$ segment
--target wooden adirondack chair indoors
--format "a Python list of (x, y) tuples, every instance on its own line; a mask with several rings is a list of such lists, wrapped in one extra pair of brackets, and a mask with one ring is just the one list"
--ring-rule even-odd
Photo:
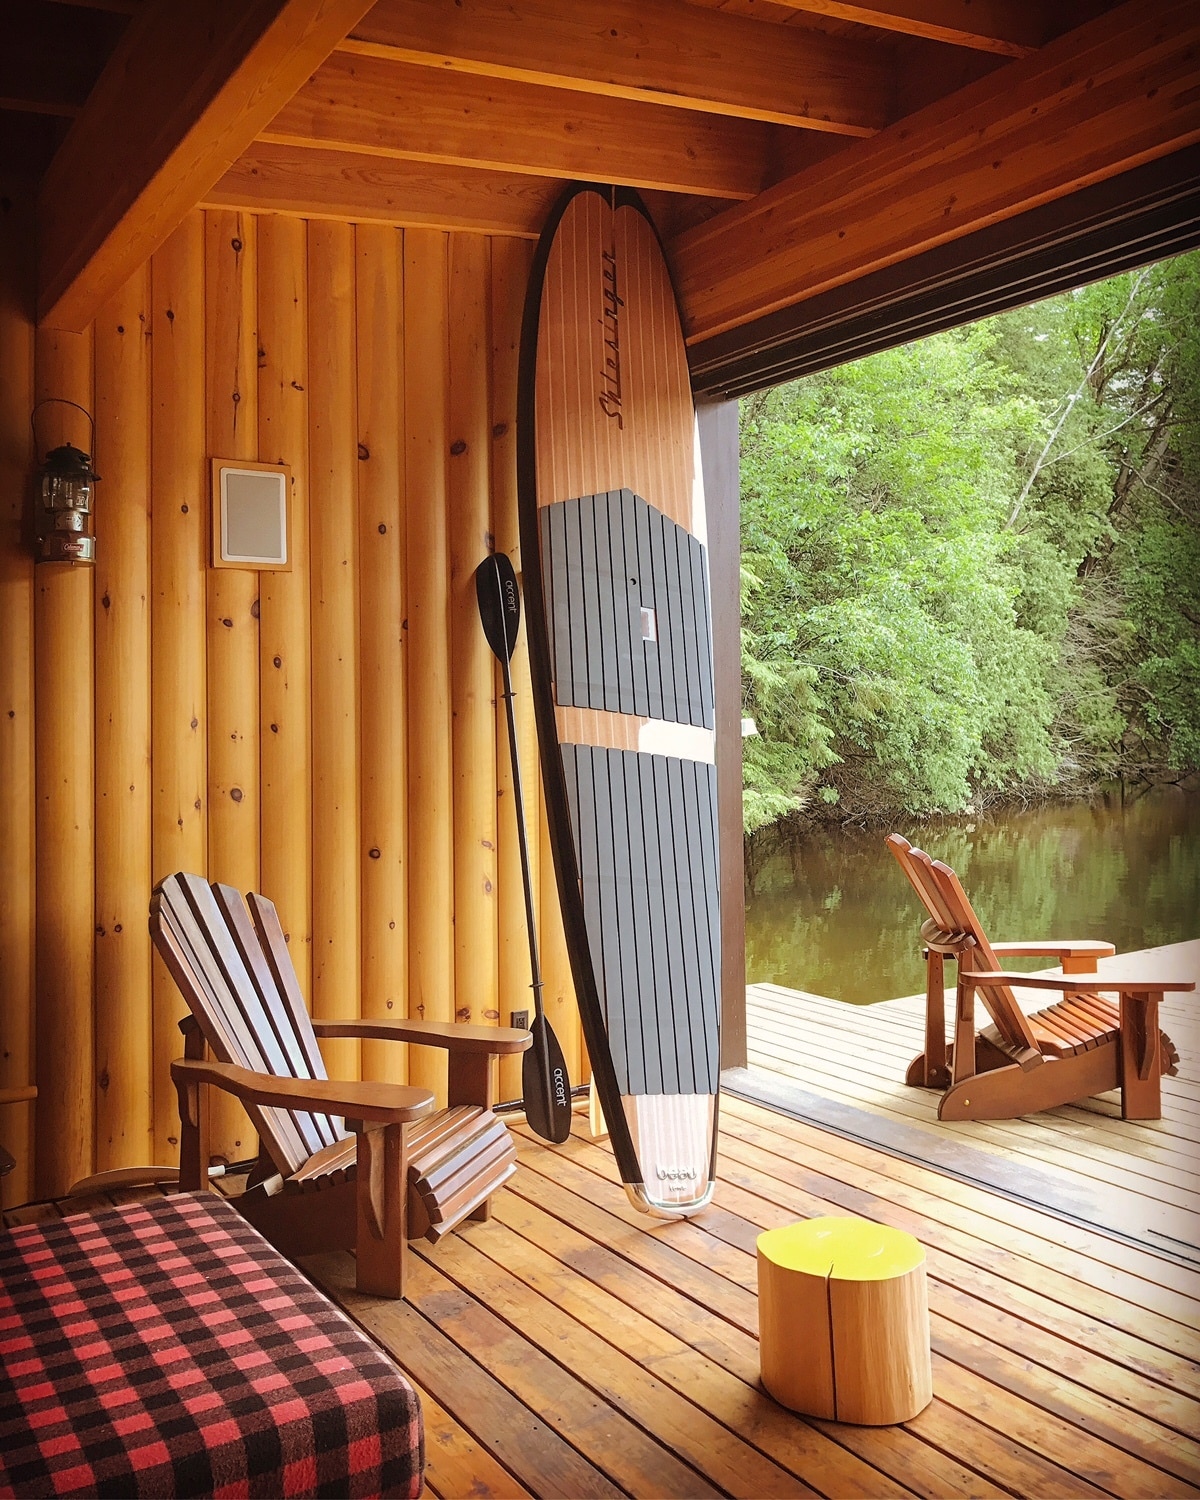
[[(927, 968), (925, 1049), (908, 1067), (906, 1083), (945, 1090), (937, 1111), (940, 1120), (1006, 1119), (1051, 1108), (1120, 1087), (1123, 1119), (1161, 1118), (1160, 1076), (1177, 1072), (1178, 1052), (1158, 1023), (1158, 1004), (1163, 993), (1195, 990), (1194, 982), (1154, 980), (1097, 973), (1097, 959), (1114, 955), (1113, 944), (1095, 940), (990, 943), (954, 871), (894, 833), (885, 840), (929, 915), (921, 929)], [(1064, 978), (1004, 972), (1000, 956), (1043, 956), (1060, 960)], [(958, 964), (954, 1042), (946, 1046), (943, 965), (948, 956)], [(1026, 1017), (1012, 987), (1060, 992), (1064, 999)], [(975, 1003), (977, 990), (993, 1024), (975, 1033)], [(1119, 1005), (1096, 991), (1119, 994)]]
[[(182, 1022), (186, 1057), (171, 1065), (182, 1117), (180, 1186), (188, 1191), (206, 1187), (208, 1158), (202, 1089), (213, 1085), (241, 1099), (260, 1137), (259, 1162), (238, 1205), (245, 1217), (289, 1257), (344, 1247), (356, 1249), (358, 1290), (388, 1297), (402, 1297), (407, 1240), (423, 1235), (434, 1243), (465, 1218), (487, 1218), (489, 1196), (515, 1171), (516, 1153), (508, 1128), (492, 1112), (496, 1055), (524, 1052), (531, 1042), (527, 1031), (410, 1020), (311, 1021), (272, 901), (181, 872), (164, 879), (154, 890), (149, 914), (152, 938), (193, 1013)], [(329, 1081), (318, 1044), (318, 1036), (394, 1040), (445, 1048), (449, 1054), (448, 1108), (436, 1112), (433, 1093), (387, 1083)]]

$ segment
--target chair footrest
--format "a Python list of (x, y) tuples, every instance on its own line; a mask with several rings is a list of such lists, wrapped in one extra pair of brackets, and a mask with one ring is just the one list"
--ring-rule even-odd
[(516, 1166), (516, 1148), (507, 1126), (489, 1110), (476, 1106), (459, 1106), (442, 1112), (428, 1120), (410, 1142), (409, 1187), (420, 1199), (430, 1222), (426, 1237), (436, 1242), (476, 1208), (511, 1176)]

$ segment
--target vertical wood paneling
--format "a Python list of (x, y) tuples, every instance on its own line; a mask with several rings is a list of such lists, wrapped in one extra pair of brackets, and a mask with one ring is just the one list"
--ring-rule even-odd
[[(309, 225), (310, 592), (312, 627), (313, 902), (313, 972), (311, 1002), (313, 1013), (327, 1020), (359, 1014), (358, 682), (357, 555), (354, 251), (353, 229), (344, 223), (314, 222)], [(355, 1040), (327, 1041), (322, 1048), (331, 1077), (358, 1077), (360, 1048)]]
[[(437, 231), (409, 230), (404, 235), (404, 366), (405, 506), (407, 521), (409, 842), (420, 868), (420, 878), (409, 882), (409, 1011), (416, 1017), (451, 1020), (454, 984), (450, 687), (449, 575), (446, 504), (447, 393), (447, 236)], [(434, 1049), (414, 1048), (409, 1059), (410, 1080), (445, 1097), (446, 1062)]]
[[(245, 891), (259, 887), (260, 790), (259, 785), (259, 666), (258, 575), (251, 571), (223, 568), (209, 571), (207, 594), (208, 691), (209, 877)], [(257, 459), (256, 221), (251, 215), (221, 211), (205, 215), (205, 289), (207, 446), (210, 457)], [(253, 1150), (253, 1133), (241, 1108), (222, 1094), (213, 1099), (212, 1152), (228, 1158), (242, 1158)]]
[(96, 1168), (102, 1170), (146, 1162), (150, 1143), (152, 1021), (150, 947), (146, 910), (151, 872), (150, 703), (150, 268), (147, 264), (102, 310), (95, 324), (96, 464), (104, 483), (96, 508), (95, 629), (96, 753), (95, 826), (98, 853), (95, 890)]
[[(0, 1087), (19, 1087), (33, 1082), (35, 867), (34, 830), (34, 563), (22, 529), (34, 462), (29, 420), (34, 401), (34, 371), (32, 217), (29, 205), (9, 200), (0, 205), (0, 789), (0, 1000), (3, 1034), (0, 1038)], [(5, 1105), (0, 1118), (5, 1144), (17, 1163), (13, 1172), (0, 1180), (0, 1206), (22, 1203), (32, 1195), (33, 1104)]]
[[(36, 909), (37, 1193), (55, 1197), (93, 1169), (95, 1116), (93, 995), (94, 855), (93, 568), (48, 563), (39, 565), (35, 577), (36, 737), (36, 888), (43, 894)], [(36, 346), (37, 398), (64, 397), (92, 410), (92, 336), (40, 330)], [(44, 407), (38, 421), (39, 444), (44, 450), (68, 440), (85, 449), (91, 445), (86, 421), (67, 407)]]
[[(206, 628), (207, 494), (204, 381), (204, 220), (199, 211), (189, 216), (155, 255), (152, 266), (151, 415), (151, 604), (152, 884), (179, 870), (203, 874), (207, 869), (207, 743)], [(153, 1161), (168, 1163), (178, 1156), (179, 1119), (168, 1064), (183, 1051), (177, 1022), (187, 1008), (164, 964), (155, 954), (153, 961)]]
[[(516, 464), (516, 413), (521, 318), (533, 246), (527, 241), (497, 238), (491, 245), (492, 405), (491, 409), (492, 523), (496, 550), (508, 554), (521, 580)], [(497, 761), (497, 858), (498, 996), (501, 1025), (509, 1025), (513, 1009), (532, 1010), (531, 970), (506, 718), (499, 675), (495, 676)], [(511, 664), (535, 913), (539, 904), (539, 775), (526, 632), (523, 624)], [(513, 1099), (521, 1096), (521, 1058), (507, 1057), (500, 1060), (500, 1098)], [(576, 1074), (572, 1036), (555, 1028), (573, 1079)]]
[(448, 536), (449, 540), (454, 850), (454, 922), (455, 1020), (477, 1024), (497, 1021), (496, 838), (496, 747), (494, 660), (480, 625), (474, 576), (476, 567), (492, 549), (490, 492), (490, 243), (484, 236), (458, 235), (450, 239), (448, 288), (449, 386)]
[(283, 462), (291, 466), (291, 571), (260, 573), (260, 663), (261, 887), (278, 909), (303, 994), (311, 1000), (311, 903), (312, 857), (310, 720), (310, 635), (308, 519), (308, 312), (306, 227), (302, 221), (266, 215), (257, 223), (259, 358), (258, 391), (259, 455), (262, 462)]
[[(14, 274), (0, 274), (0, 709), (0, 784), (12, 788), (0, 809), (0, 965), (5, 1020), (3, 1081), (26, 1082), (37, 1035), (39, 1192), (58, 1192), (96, 1167), (176, 1157), (179, 1131), (168, 1065), (180, 1052), (178, 991), (146, 946), (145, 908), (153, 882), (180, 868), (269, 894), (281, 910), (300, 980), (316, 1013), (502, 1021), (532, 1001), (506, 729), (493, 661), (478, 623), (473, 570), (494, 544), (519, 562), (515, 467), (517, 352), (530, 246), (472, 236), (197, 211), (104, 312), (92, 337), (41, 334), (37, 346)], [(25, 427), (34, 394), (66, 396), (94, 409), (99, 423), (99, 568), (34, 567), (16, 529), (31, 457)], [(284, 461), (292, 468), (292, 572), (269, 575), (210, 567), (210, 458)], [(548, 1013), (577, 1081), (581, 1050), (541, 802), (524, 640), (513, 665)], [(376, 1044), (362, 1050), (371, 1074), (446, 1090), (444, 1053)], [(217, 1103), (214, 1150), (227, 1157), (250, 1155), (256, 1143), (240, 1108)], [(88, 440), (82, 417), (48, 408), (43, 447)], [(329, 1047), (330, 1072), (355, 1076), (358, 1047)], [(34, 1155), (11, 1109), (4, 1130), (21, 1155)], [(520, 1093), (520, 1061), (505, 1067), (501, 1095)], [(34, 880), (54, 897), (34, 909)], [(31, 1189), (10, 1176), (6, 1201)]]
[[(403, 446), (401, 377), (403, 341), (402, 312), (401, 235), (392, 227), (360, 225), (355, 230), (358, 420), (358, 535), (362, 921), (362, 1014), (396, 1019), (407, 1015), (407, 788), (404, 597), (405, 519), (402, 507)], [(397, 1044), (363, 1043), (363, 1070), (366, 1077), (402, 1083), (407, 1080), (407, 1049)]]

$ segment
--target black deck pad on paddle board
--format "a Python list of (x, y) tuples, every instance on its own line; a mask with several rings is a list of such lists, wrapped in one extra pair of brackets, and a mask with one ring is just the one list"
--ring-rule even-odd
[(567, 193), (542, 237), (532, 271), (523, 327), (518, 422), (521, 546), (541, 762), (564, 927), (595, 1085), (626, 1191), (639, 1207), (671, 1218), (699, 1211), (711, 1198), (716, 1146), (721, 965), (711, 617), (705, 519), (695, 415), (677, 306), (660, 243), (638, 197), (628, 190), (582, 185)]

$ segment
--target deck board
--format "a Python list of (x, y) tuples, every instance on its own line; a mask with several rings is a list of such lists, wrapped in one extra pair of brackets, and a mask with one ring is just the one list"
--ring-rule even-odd
[[(1096, 1223), (1128, 1225), (1130, 1235), (1200, 1261), (1200, 1018), (1195, 994), (1168, 995), (1161, 1006), (1161, 1024), (1180, 1050), (1180, 1073), (1163, 1079), (1163, 1119), (1143, 1122), (1121, 1120), (1118, 1092), (1011, 1121), (941, 1122), (935, 1118), (939, 1093), (905, 1085), (904, 1068), (923, 1047), (924, 999), (918, 995), (861, 1007), (772, 984), (754, 984), (748, 990), (747, 1024), (749, 1065), (877, 1122), (868, 1135), (882, 1145), (891, 1121), (909, 1153), (931, 1162), (947, 1160), (946, 1149), (951, 1143), (1032, 1172), (1040, 1183), (1062, 1184), (1064, 1202), (1073, 1197), (1094, 1206)], [(1129, 971), (1136, 966), (1153, 978), (1171, 974), (1200, 979), (1200, 942), (1188, 942), (1101, 962)], [(1018, 996), (1028, 1011), (1046, 1003), (1046, 996), (1028, 990)], [(935, 1148), (923, 1157), (918, 1144), (922, 1134)]]
[[(606, 1143), (591, 1140), (581, 1115), (564, 1147), (548, 1148), (517, 1123), (520, 1170), (496, 1199), (491, 1222), (467, 1226), (435, 1248), (416, 1242), (409, 1301), (401, 1304), (356, 1294), (350, 1254), (310, 1257), (304, 1266), (396, 1359), (417, 1385), (427, 1416), (428, 1492), (440, 1500), (469, 1496), (1036, 1496), (1193, 1496), (1200, 1488), (1200, 1271), (1140, 1247), (739, 1098), (725, 1097), (715, 1204), (691, 1222), (663, 1223), (638, 1213), (623, 1194)], [(935, 1396), (927, 1411), (900, 1427), (866, 1428), (800, 1418), (773, 1403), (758, 1387), (755, 1240), (761, 1230), (811, 1214), (852, 1212), (912, 1230), (928, 1251)], [(58, 1212), (54, 1205), (35, 1205), (8, 1215), (14, 1221)], [(67, 1211), (104, 1204), (98, 1198), (63, 1204)]]
[[(1028, 1495), (1196, 1495), (1200, 1452), (1191, 1435), (1200, 1425), (1199, 1277), (1146, 1253), (1130, 1252), (1127, 1265), (1109, 1265), (1106, 1238), (1027, 1209), (1006, 1225), (1010, 1203), (842, 1140), (828, 1153), (824, 1134), (743, 1101), (728, 1100), (716, 1205), (696, 1221), (666, 1226), (636, 1213), (615, 1181), (610, 1153), (578, 1132), (557, 1152), (519, 1131), (521, 1170), (497, 1200), (493, 1222), (470, 1227), (434, 1250), (418, 1249), (414, 1307), (526, 1408), (545, 1416), (615, 1487), (631, 1494), (979, 1495), (1002, 1489)], [(929, 1249), (936, 1401), (922, 1416), (898, 1428), (869, 1429), (798, 1419), (757, 1390), (754, 1240), (761, 1229), (811, 1212), (862, 1211), (918, 1231)], [(333, 1294), (405, 1363), (408, 1333), (390, 1305), (352, 1293), (350, 1257), (309, 1263)], [(450, 1382), (436, 1396), (472, 1441), (487, 1449), (499, 1437), (481, 1392)], [(545, 1412), (540, 1403), (565, 1386), (587, 1388), (597, 1408), (591, 1420)], [(576, 1493), (539, 1485), (510, 1450), (494, 1455), (536, 1494)], [(626, 1444), (631, 1425), (643, 1434), (641, 1447)], [(888, 1174), (897, 1166), (909, 1180), (896, 1185)]]

